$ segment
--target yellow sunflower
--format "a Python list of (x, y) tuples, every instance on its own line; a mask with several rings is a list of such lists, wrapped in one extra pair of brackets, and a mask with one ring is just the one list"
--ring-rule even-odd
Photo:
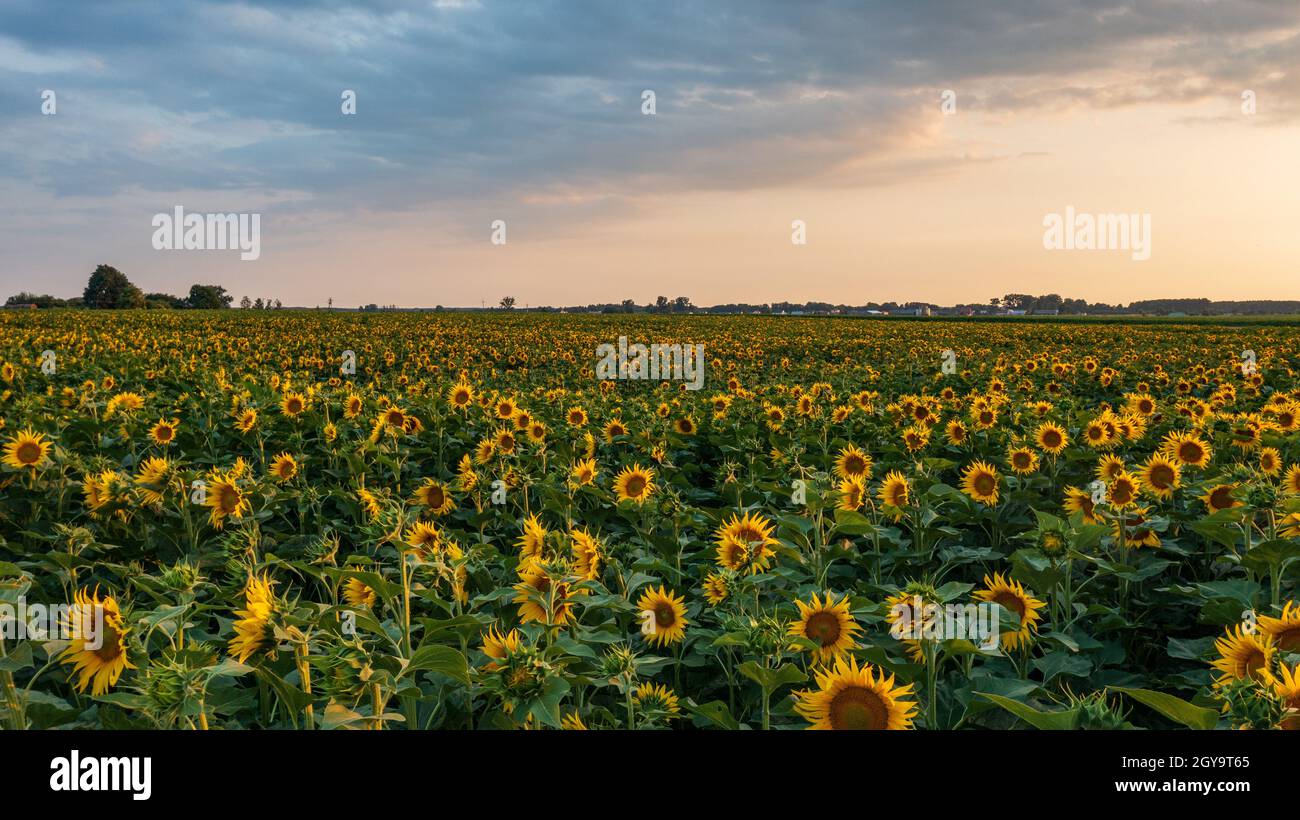
[(1300, 603), (1289, 601), (1284, 607), (1280, 617), (1265, 616), (1261, 615), (1258, 620), (1258, 629), (1261, 634), (1270, 638), (1280, 651), (1291, 653), (1300, 653)]
[(776, 525), (758, 513), (747, 512), (742, 516), (734, 515), (715, 530), (715, 540), (717, 561), (719, 565), (734, 571), (748, 570), (752, 575), (763, 572), (768, 568), (771, 557), (775, 554), (773, 548), (779, 543), (772, 535)]
[(654, 480), (655, 472), (653, 468), (645, 468), (637, 464), (623, 469), (616, 478), (614, 484), (614, 489), (619, 501), (632, 501), (639, 504), (645, 502), (655, 490)]
[(179, 419), (172, 419), (170, 420), (160, 420), (151, 428), (149, 433), (150, 437), (154, 443), (160, 446), (168, 446), (174, 442), (179, 424)]
[(837, 601), (828, 592), (823, 602), (815, 592), (808, 604), (795, 599), (800, 614), (799, 618), (790, 624), (788, 634), (810, 640), (817, 644), (818, 648), (812, 650), (814, 663), (825, 664), (856, 647), (855, 633), (862, 631), (849, 611), (849, 598), (847, 594)]
[(344, 597), (350, 606), (369, 608), (376, 603), (377, 596), (374, 590), (358, 578), (352, 577), (346, 581), (343, 590)]
[(283, 482), (291, 479), (297, 475), (299, 470), (299, 465), (292, 455), (286, 452), (282, 452), (275, 457), (270, 468), (270, 475), (279, 482)]
[(862, 507), (866, 494), (866, 489), (863, 483), (863, 479), (859, 477), (841, 479), (838, 488), (840, 500), (837, 509), (848, 511), (855, 511)]
[(250, 576), (244, 590), (245, 608), (234, 613), (239, 617), (234, 624), (236, 636), (229, 641), (229, 652), (241, 663), (264, 647), (272, 640), (271, 631), (271, 618), (275, 608), (274, 598), (271, 588), (272, 584), (267, 576)]
[(962, 491), (973, 500), (983, 503), (989, 506), (996, 506), (999, 498), (999, 474), (994, 467), (981, 460), (974, 462), (966, 467), (962, 474), (961, 487)]
[(111, 596), (99, 597), (98, 589), (93, 595), (84, 589), (75, 594), (64, 625), (71, 639), (69, 645), (59, 656), (61, 663), (72, 666), (71, 674), (78, 675), (76, 690), (83, 693), (89, 685), (93, 696), (103, 695), (116, 684), (125, 669), (135, 668), (128, 659), (126, 636), (129, 631), (115, 599)]
[(427, 477), (420, 486), (414, 491), (413, 500), (422, 505), (434, 516), (442, 516), (455, 509), (456, 504), (446, 485), (439, 481)]
[(1068, 444), (1068, 436), (1063, 428), (1051, 422), (1045, 422), (1036, 429), (1035, 440), (1039, 448), (1050, 454), (1056, 455), (1063, 451)]
[(996, 572), (991, 578), (986, 575), (984, 579), (985, 589), (974, 591), (974, 597), (979, 601), (996, 603), (1017, 614), (1020, 620), (1019, 628), (1001, 633), (1000, 642), (1010, 651), (1031, 640), (1031, 634), (1037, 631), (1038, 623), (1041, 618), (1039, 611), (1047, 604), (1030, 595), (1019, 582), (1005, 578)]
[(1169, 499), (1180, 485), (1181, 475), (1181, 470), (1178, 463), (1170, 458), (1157, 453), (1152, 455), (1139, 470), (1139, 479), (1144, 489), (1159, 499)]
[(1225, 636), (1216, 640), (1215, 647), (1220, 656), (1211, 664), (1220, 674), (1217, 683), (1222, 684), (1238, 679), (1250, 678), (1268, 685), (1273, 684), (1272, 662), (1278, 650), (1271, 637), (1257, 631), (1248, 631), (1239, 624), (1235, 629), (1227, 629)]
[(4, 448), (4, 463), (16, 469), (27, 468), (35, 469), (43, 465), (53, 447), (43, 434), (35, 433), (29, 429), (21, 431), (9, 439)]
[(910, 485), (906, 477), (899, 471), (893, 470), (886, 475), (878, 491), (877, 497), (887, 510), (893, 513), (895, 520), (901, 519), (905, 513), (905, 509), (910, 505)]
[(859, 665), (852, 656), (836, 658), (833, 668), (818, 670), (815, 674), (818, 689), (798, 692), (795, 710), (811, 724), (808, 728), (822, 730), (902, 730), (912, 728), (912, 719), (916, 709), (916, 702), (905, 699), (912, 695), (912, 685), (897, 686), (893, 674), (886, 677), (883, 671), (879, 673), (869, 664)]
[(872, 458), (851, 443), (839, 451), (836, 461), (834, 471), (837, 476), (842, 479), (848, 479), (855, 478), (864, 480), (870, 478), (872, 470)]
[(663, 646), (683, 640), (687, 622), (684, 598), (668, 591), (662, 585), (657, 589), (647, 588), (637, 602), (642, 634), (648, 642)]

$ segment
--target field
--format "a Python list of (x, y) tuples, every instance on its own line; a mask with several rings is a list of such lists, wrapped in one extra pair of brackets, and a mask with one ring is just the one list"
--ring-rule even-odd
[[(259, 311), (37, 311), (0, 313), (0, 603), (6, 604), (0, 671), (0, 724), (16, 728), (875, 728), (1300, 728), (1300, 438), (1300, 328), (1282, 323), (901, 321), (739, 317)], [(705, 388), (688, 391), (682, 381), (596, 380), (597, 348), (623, 336), (631, 342), (704, 344)], [(43, 607), (65, 605), (43, 634), (19, 634)]]

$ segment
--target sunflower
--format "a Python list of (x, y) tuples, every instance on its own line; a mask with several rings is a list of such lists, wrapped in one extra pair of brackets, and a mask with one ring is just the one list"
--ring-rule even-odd
[(628, 435), (628, 429), (620, 419), (613, 419), (605, 425), (603, 432), (607, 442), (613, 443), (616, 438)]
[(642, 633), (648, 642), (661, 646), (682, 641), (687, 623), (684, 598), (668, 591), (661, 585), (657, 590), (648, 588), (638, 600), (637, 605), (642, 625)]
[(571, 486), (576, 487), (587, 486), (592, 484), (598, 472), (598, 468), (593, 458), (574, 462), (570, 472), (570, 482)]
[(376, 603), (377, 596), (374, 590), (358, 578), (352, 577), (346, 581), (343, 590), (344, 597), (350, 606), (369, 608)]
[(862, 478), (858, 477), (842, 479), (838, 487), (838, 491), (840, 498), (838, 509), (848, 511), (855, 511), (862, 507), (866, 493)]
[(454, 409), (467, 412), (474, 400), (474, 391), (471, 385), (464, 382), (457, 382), (448, 389), (447, 398), (448, 404)]
[(1037, 471), (1039, 463), (1038, 454), (1028, 447), (1020, 446), (1010, 450), (1007, 458), (1012, 472), (1018, 475), (1030, 475)]
[(404, 542), (422, 555), (430, 555), (441, 551), (446, 543), (444, 534), (436, 524), (422, 521), (418, 521), (404, 532)]
[(904, 511), (910, 504), (910, 484), (901, 471), (893, 470), (886, 475), (878, 491), (877, 496), (881, 503), (893, 513), (895, 520), (900, 520), (904, 516)]
[(1066, 486), (1065, 491), (1065, 498), (1063, 502), (1063, 507), (1067, 513), (1082, 513), (1084, 523), (1092, 524), (1099, 523), (1101, 519), (1096, 510), (1096, 506), (1090, 493), (1073, 486)]
[(229, 651), (241, 664), (271, 641), (271, 619), (275, 606), (270, 582), (267, 575), (261, 577), (250, 576), (244, 590), (245, 608), (234, 613), (239, 616), (234, 625), (236, 636), (229, 641)]
[(283, 395), (280, 405), (281, 412), (285, 415), (291, 418), (295, 418), (305, 412), (309, 405), (308, 400), (302, 394), (294, 392), (288, 392)]
[(140, 489), (145, 504), (156, 505), (161, 504), (171, 476), (172, 465), (166, 458), (158, 457), (149, 457), (142, 464), (139, 472), (134, 482)]
[(1296, 464), (1288, 468), (1284, 477), (1283, 484), (1283, 490), (1288, 495), (1300, 495), (1300, 464)]
[(1258, 629), (1261, 634), (1270, 638), (1279, 650), (1290, 653), (1300, 653), (1300, 606), (1297, 602), (1291, 601), (1286, 604), (1280, 617), (1260, 616), (1258, 620)]
[(484, 438), (476, 445), (474, 458), (477, 463), (481, 465), (488, 464), (496, 453), (496, 446), (492, 439), (488, 438)]
[(1214, 513), (1226, 509), (1235, 508), (1243, 504), (1231, 494), (1237, 489), (1237, 484), (1219, 484), (1209, 488), (1201, 498), (1210, 513)]
[(717, 606), (726, 600), (729, 595), (729, 586), (727, 578), (722, 574), (715, 572), (709, 572), (704, 581), (704, 595), (710, 605)]
[(693, 435), (696, 431), (696, 425), (694, 421), (691, 417), (680, 417), (674, 421), (674, 431), (680, 435), (688, 436)]
[(4, 447), (4, 463), (16, 469), (27, 468), (35, 469), (41, 466), (51, 451), (52, 445), (43, 434), (35, 433), (30, 429), (20, 431), (16, 436), (11, 437)]
[(517, 440), (514, 433), (502, 427), (496, 434), (492, 441), (495, 450), (507, 455), (513, 454), (517, 445)]
[(1000, 574), (995, 573), (991, 579), (987, 574), (984, 578), (985, 589), (975, 591), (974, 596), (979, 601), (996, 603), (1016, 613), (1020, 618), (1019, 629), (1003, 632), (1000, 637), (1001, 642), (1008, 650), (1014, 650), (1021, 644), (1029, 641), (1032, 633), (1037, 631), (1037, 626), (1041, 616), (1039, 612), (1046, 604), (1029, 594), (1019, 582), (1005, 578)]
[(215, 529), (222, 529), (227, 518), (240, 518), (251, 509), (251, 503), (238, 486), (236, 472), (233, 470), (227, 473), (215, 473), (211, 475), (209, 485), (206, 490), (204, 505), (210, 508), (209, 522)]
[(837, 476), (842, 479), (869, 479), (872, 471), (872, 460), (870, 456), (859, 449), (851, 443), (839, 451), (836, 461), (834, 471)]
[(72, 666), (71, 674), (79, 675), (75, 688), (80, 693), (90, 686), (92, 696), (101, 696), (115, 685), (125, 669), (135, 668), (129, 661), (126, 639), (129, 630), (113, 596), (100, 597), (97, 589), (93, 594), (83, 589), (75, 594), (73, 605), (69, 608), (64, 625), (71, 638), (68, 646), (59, 656), (61, 663)]
[(1180, 486), (1181, 474), (1181, 469), (1177, 461), (1158, 453), (1152, 455), (1140, 469), (1138, 477), (1144, 489), (1158, 498), (1165, 499), (1172, 497), (1174, 490)]
[(258, 415), (256, 410), (249, 408), (240, 412), (236, 418), (235, 425), (236, 429), (242, 433), (246, 433), (252, 430), (257, 422)]
[(748, 570), (752, 575), (766, 571), (778, 541), (772, 535), (776, 526), (760, 514), (747, 512), (742, 516), (733, 515), (729, 520), (724, 520), (715, 533), (716, 556), (719, 565), (734, 571)]
[(299, 465), (292, 455), (286, 452), (282, 452), (274, 458), (270, 469), (270, 473), (277, 481), (282, 482), (289, 480), (296, 476), (299, 470)]
[(1267, 476), (1275, 476), (1281, 471), (1282, 463), (1280, 453), (1276, 448), (1270, 447), (1262, 447), (1259, 452), (1258, 463), (1260, 472)]
[(969, 432), (965, 425), (958, 419), (952, 419), (946, 426), (946, 430), (945, 435), (951, 445), (960, 446), (968, 440)]
[(566, 413), (566, 423), (571, 427), (577, 428), (584, 427), (588, 421), (588, 416), (586, 412), (582, 407), (576, 406), (571, 406)]
[(680, 713), (680, 709), (677, 696), (663, 684), (655, 684), (647, 682), (639, 685), (632, 696), (637, 707), (643, 712), (656, 712), (665, 714), (669, 716), (675, 716)]
[(495, 625), (482, 634), (482, 643), (481, 650), (490, 659), (483, 669), (487, 671), (492, 671), (499, 667), (496, 661), (504, 661), (510, 655), (519, 651), (523, 642), (522, 635), (515, 629), (511, 629), (503, 634)]
[(571, 602), (571, 591), (568, 583), (551, 578), (550, 571), (536, 559), (528, 559), (518, 568), (519, 582), (513, 586), (516, 594), (512, 601), (518, 604), (518, 617), (522, 623), (535, 622), (555, 626), (567, 624), (573, 617), (573, 608)]
[(344, 417), (348, 419), (354, 419), (358, 417), (364, 409), (364, 401), (358, 394), (349, 394), (344, 403)]
[(625, 467), (617, 476), (614, 483), (614, 489), (619, 501), (632, 501), (639, 504), (644, 502), (655, 490), (654, 480), (655, 472), (652, 468), (643, 468), (639, 464), (629, 467)]
[(902, 730), (911, 728), (916, 702), (905, 699), (913, 694), (911, 685), (897, 687), (893, 674), (886, 677), (883, 671), (879, 673), (869, 664), (858, 665), (857, 660), (850, 656), (835, 659), (833, 668), (818, 670), (815, 674), (818, 690), (807, 690), (797, 693), (796, 711), (810, 723), (809, 729), (868, 730)]
[(576, 528), (570, 531), (571, 545), (573, 556), (571, 571), (582, 579), (592, 581), (599, 580), (603, 551), (602, 547), (598, 540), (584, 529)]
[(849, 598), (847, 594), (836, 602), (829, 592), (822, 601), (815, 592), (809, 604), (795, 599), (800, 615), (788, 628), (788, 635), (805, 638), (817, 644), (817, 648), (812, 650), (814, 663), (824, 665), (855, 647), (854, 634), (862, 630), (849, 612)]
[(1051, 422), (1045, 422), (1036, 429), (1035, 440), (1040, 449), (1052, 455), (1056, 455), (1063, 451), (1068, 444), (1068, 436), (1063, 428)]
[(160, 446), (168, 446), (174, 442), (179, 424), (179, 419), (173, 419), (169, 420), (159, 420), (150, 430), (149, 435), (153, 442)]
[(1221, 685), (1233, 680), (1250, 678), (1268, 685), (1273, 684), (1272, 662), (1278, 650), (1271, 637), (1260, 632), (1247, 630), (1239, 624), (1235, 629), (1228, 629), (1223, 637), (1216, 640), (1215, 647), (1220, 656), (1212, 664), (1213, 668), (1221, 673), (1216, 683)]
[(1139, 486), (1137, 480), (1125, 470), (1121, 469), (1107, 487), (1107, 500), (1114, 507), (1120, 511), (1136, 504)]
[(999, 474), (995, 468), (983, 461), (976, 461), (965, 468), (962, 475), (961, 485), (962, 491), (972, 499), (990, 506), (996, 506), (999, 498)]
[(427, 477), (420, 486), (414, 491), (413, 500), (422, 505), (434, 516), (442, 516), (454, 510), (456, 505), (446, 485), (439, 481)]
[(1206, 466), (1212, 459), (1213, 451), (1209, 444), (1193, 433), (1182, 433), (1172, 432), (1167, 435), (1161, 446), (1162, 451), (1170, 457), (1178, 461), (1181, 465), (1200, 468)]
[(1300, 663), (1295, 666), (1290, 668), (1285, 665), (1280, 665), (1278, 677), (1274, 685), (1275, 694), (1282, 699), (1283, 703), (1287, 709), (1277, 728), (1285, 730), (1300, 730)]
[(541, 556), (545, 540), (548, 533), (534, 513), (530, 514), (525, 520), (522, 533), (515, 545), (519, 550), (521, 559), (529, 559)]
[(1126, 468), (1124, 460), (1118, 456), (1112, 454), (1108, 454), (1100, 457), (1095, 473), (1097, 479), (1105, 483), (1109, 483), (1119, 476)]
[(507, 420), (513, 418), (517, 410), (517, 406), (514, 401), (508, 398), (501, 398), (496, 402), (495, 409), (496, 417), (501, 420)]

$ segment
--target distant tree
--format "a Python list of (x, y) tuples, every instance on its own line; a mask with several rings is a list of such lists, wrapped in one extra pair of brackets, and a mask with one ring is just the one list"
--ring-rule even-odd
[(327, 307), (331, 309), (332, 309), (333, 300), (330, 296), (327, 301)]
[(144, 295), (145, 303), (145, 307), (149, 309), (182, 309), (188, 306), (185, 300), (170, 294), (162, 293), (148, 293)]
[(83, 295), (84, 304), (89, 308), (100, 309), (116, 309), (139, 308), (145, 306), (145, 298), (140, 289), (131, 283), (124, 274), (112, 266), (100, 264), (91, 275)]
[(252, 305), (251, 301), (247, 295), (244, 295), (240, 301), (240, 305), (241, 309), (249, 309)]
[(655, 307), (656, 311), (661, 313), (668, 312), (670, 304), (669, 299), (665, 296), (660, 296), (656, 297)]
[(260, 310), (264, 308), (264, 302), (262, 298), (258, 297), (253, 304), (254, 309)]
[(282, 303), (280, 299), (276, 299), (275, 302), (275, 307), (276, 309), (280, 309), (283, 307)]
[(501, 299), (499, 305), (501, 309), (510, 310), (514, 308), (516, 301), (515, 297), (511, 296), (506, 296)]
[(21, 293), (8, 297), (5, 303), (7, 305), (22, 305), (33, 304), (42, 309), (46, 308), (61, 307), (67, 306), (67, 300), (62, 299), (49, 295), (39, 295), (27, 292), (19, 292)]
[(683, 296), (678, 296), (673, 301), (673, 310), (676, 312), (686, 312), (694, 307), (689, 297)]
[(224, 287), (217, 285), (207, 285), (193, 284), (186, 300), (187, 306), (194, 309), (225, 309), (230, 307), (234, 296), (228, 295)]

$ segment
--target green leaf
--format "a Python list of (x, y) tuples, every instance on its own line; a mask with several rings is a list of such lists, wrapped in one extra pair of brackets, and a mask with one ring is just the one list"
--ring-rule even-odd
[(443, 674), (468, 684), (470, 680), (467, 661), (460, 651), (450, 647), (438, 645), (425, 645), (418, 648), (398, 677), (400, 678), (411, 672), (418, 671), (431, 671)]
[(1120, 687), (1109, 687), (1123, 693), (1161, 713), (1171, 720), (1194, 729), (1209, 730), (1217, 726), (1219, 715), (1213, 710), (1200, 707), (1172, 695), (1151, 690)]
[(1077, 728), (1079, 721), (1079, 712), (1077, 708), (1065, 711), (1051, 712), (1041, 711), (1018, 701), (990, 693), (977, 692), (974, 693), (991, 701), (1030, 725), (1042, 730), (1069, 730)]

